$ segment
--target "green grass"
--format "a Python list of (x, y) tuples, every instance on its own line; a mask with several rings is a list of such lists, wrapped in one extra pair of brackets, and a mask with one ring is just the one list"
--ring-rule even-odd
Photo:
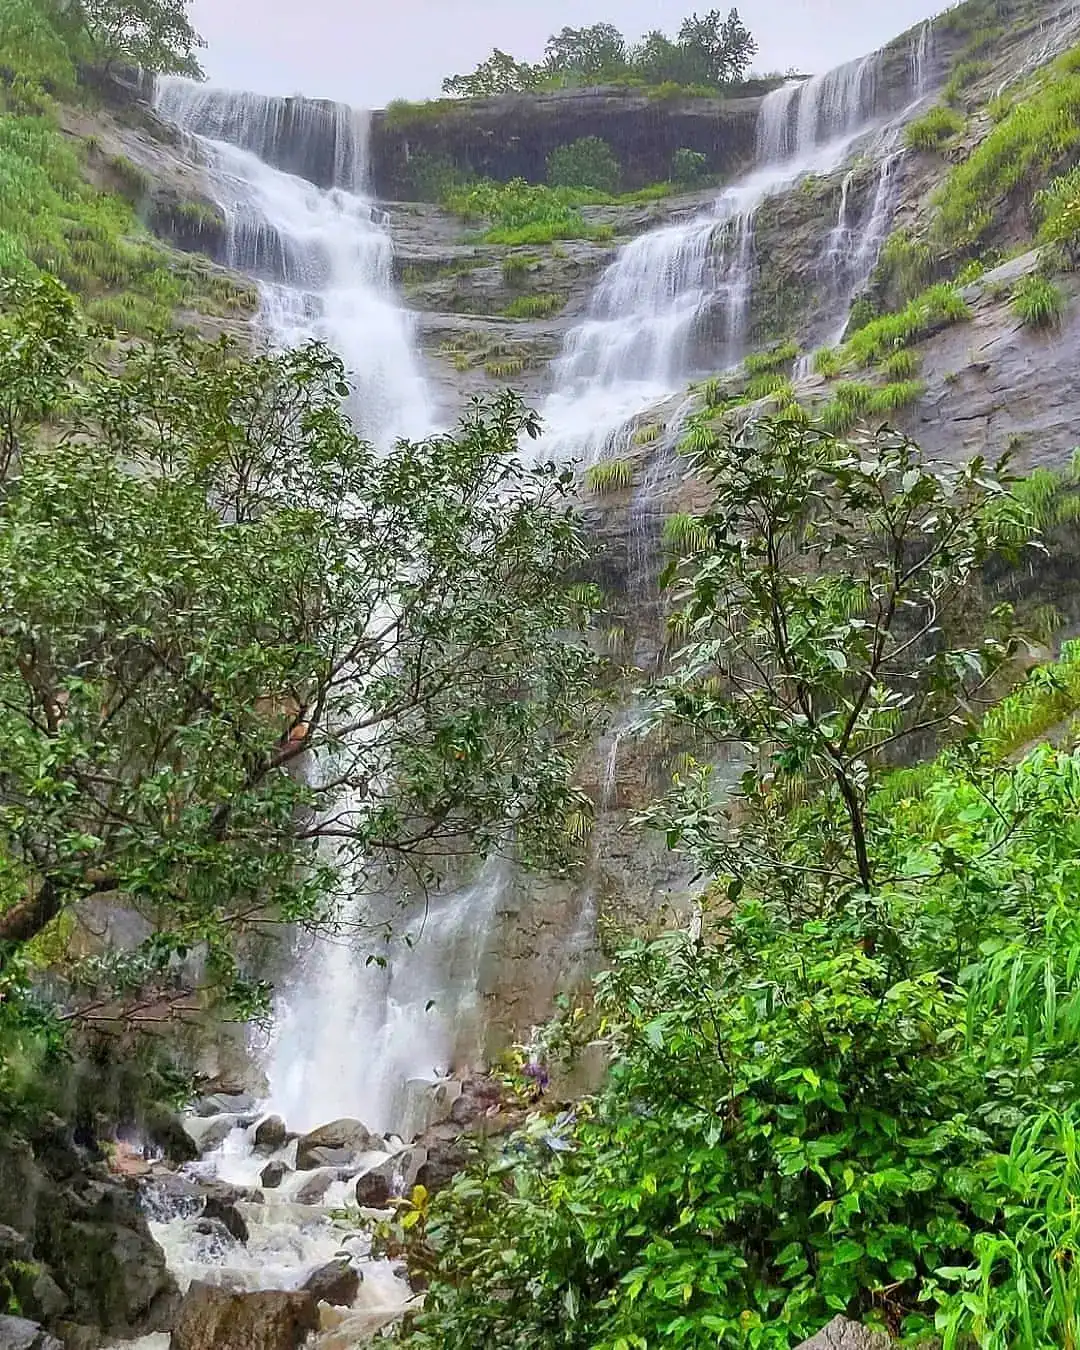
[(904, 303), (921, 293), (933, 280), (935, 261), (933, 251), (926, 240), (912, 236), (907, 230), (899, 229), (890, 234), (882, 249), (875, 276), (895, 300)]
[(967, 320), (971, 312), (954, 284), (943, 283), (932, 287), (906, 305), (901, 311), (875, 319), (852, 336), (841, 349), (843, 364), (869, 366), (884, 360), (897, 350), (907, 347), (920, 338), (950, 324)]
[(892, 353), (881, 362), (879, 370), (892, 380), (901, 381), (910, 379), (917, 375), (921, 366), (921, 359), (918, 353), (906, 348), (902, 348)]
[(587, 469), (585, 475), (585, 485), (588, 490), (598, 496), (628, 489), (633, 483), (633, 463), (625, 459), (610, 459), (594, 464)]
[(520, 319), (531, 319), (551, 316), (560, 312), (566, 305), (567, 295), (558, 293), (537, 293), (518, 297), (502, 311), (504, 317)]
[(754, 402), (776, 396), (787, 391), (794, 391), (791, 382), (784, 374), (777, 372), (767, 372), (755, 376), (749, 381), (745, 393), (747, 399)]
[(451, 187), (442, 198), (443, 207), (465, 221), (488, 225), (481, 237), (484, 242), (507, 246), (538, 246), (565, 239), (611, 240), (615, 231), (608, 225), (595, 225), (583, 219), (581, 208), (587, 206), (643, 204), (666, 197), (676, 190), (671, 182), (658, 183), (633, 192), (615, 195), (588, 189), (532, 184), (520, 177), (507, 183), (498, 183), (486, 179)]
[(856, 381), (842, 381), (834, 387), (832, 399), (818, 410), (817, 417), (824, 429), (834, 435), (845, 435), (864, 417), (885, 417), (917, 402), (925, 391), (925, 387), (919, 380), (897, 380), (881, 386)]
[(839, 349), (832, 347), (824, 347), (819, 349), (814, 353), (812, 361), (813, 370), (818, 374), (826, 378), (832, 378), (838, 375), (842, 368), (842, 361)]
[(1060, 659), (1056, 664), (1039, 667), (1030, 674), (1025, 684), (994, 707), (984, 718), (980, 731), (981, 746), (991, 759), (1000, 761), (1029, 745), (1080, 710), (1080, 642), (1072, 641), (1063, 645)]
[(1052, 180), (1048, 186), (1035, 195), (1033, 206), (1039, 223), (1038, 240), (1044, 244), (1073, 244), (1080, 235), (1080, 165)]
[(1056, 63), (1024, 100), (1012, 106), (966, 161), (953, 169), (934, 197), (936, 233), (947, 246), (970, 249), (984, 240), (1018, 193), (1029, 198), (1075, 151), (1080, 142), (1080, 70), (1072, 68), (1072, 54), (1068, 55)]
[(920, 380), (908, 379), (890, 382), (875, 390), (867, 406), (867, 412), (874, 414), (887, 415), (911, 406), (918, 402), (925, 392), (926, 387)]
[(965, 129), (966, 121), (962, 115), (951, 107), (940, 105), (929, 110), (924, 116), (909, 124), (905, 130), (905, 143), (910, 148), (922, 151), (934, 151)]
[(962, 94), (972, 84), (992, 69), (992, 63), (983, 59), (962, 59), (955, 65), (943, 92), (943, 96), (947, 104), (954, 104), (962, 102)]
[(535, 254), (512, 254), (504, 259), (502, 266), (503, 280), (509, 285), (514, 286), (521, 285), (528, 274), (542, 264), (542, 258)]
[(1013, 291), (1010, 307), (1014, 315), (1027, 327), (1044, 330), (1055, 327), (1059, 322), (1065, 307), (1065, 298), (1059, 287), (1047, 278), (1033, 273), (1018, 281)]
[(790, 368), (799, 355), (798, 344), (791, 339), (772, 347), (765, 351), (751, 354), (744, 359), (743, 366), (747, 375), (751, 377), (776, 373)]

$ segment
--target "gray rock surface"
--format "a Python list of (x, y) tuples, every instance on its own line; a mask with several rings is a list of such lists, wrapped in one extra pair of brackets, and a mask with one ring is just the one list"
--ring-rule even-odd
[(257, 1150), (272, 1152), (284, 1147), (290, 1136), (285, 1123), (280, 1116), (270, 1115), (260, 1121), (255, 1130), (253, 1142)]
[(837, 1316), (813, 1337), (802, 1343), (796, 1350), (890, 1350), (894, 1343), (888, 1335), (873, 1330), (842, 1316)]
[(209, 1196), (206, 1201), (202, 1213), (202, 1217), (220, 1222), (237, 1242), (246, 1243), (250, 1237), (247, 1223), (234, 1204), (215, 1196)]
[(327, 1124), (301, 1137), (297, 1145), (296, 1166), (298, 1170), (309, 1170), (315, 1167), (347, 1165), (351, 1158), (368, 1151), (381, 1149), (383, 1141), (371, 1132), (359, 1121), (351, 1119), (341, 1119)]
[(61, 1342), (44, 1330), (40, 1325), (20, 1317), (8, 1316), (0, 1316), (0, 1350), (64, 1350)]
[(291, 1170), (282, 1160), (273, 1160), (267, 1164), (260, 1174), (260, 1183), (266, 1189), (274, 1189), (279, 1188), (286, 1176), (290, 1175)]
[(271, 1292), (249, 1293), (234, 1292), (195, 1281), (190, 1287), (177, 1314), (172, 1333), (171, 1350), (299, 1350), (308, 1334), (318, 1326), (317, 1301), (309, 1292), (287, 1293)]

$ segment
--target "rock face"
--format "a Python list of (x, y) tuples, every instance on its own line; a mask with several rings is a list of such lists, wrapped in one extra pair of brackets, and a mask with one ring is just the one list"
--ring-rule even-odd
[(171, 1350), (298, 1350), (307, 1335), (318, 1327), (317, 1301), (310, 1292), (288, 1293), (269, 1292), (238, 1293), (197, 1282), (192, 1284), (181, 1306), (172, 1331)]
[(33, 1272), (19, 1291), (21, 1305), (66, 1340), (76, 1341), (89, 1328), (98, 1328), (113, 1339), (129, 1339), (167, 1327), (179, 1296), (176, 1285), (166, 1268), (164, 1255), (150, 1234), (134, 1184), (117, 1180), (73, 1144), (61, 1122), (50, 1121), (30, 1140), (9, 1136), (0, 1147), (0, 1226), (4, 1249), (32, 1264)]
[(462, 175), (487, 176), (503, 182), (519, 176), (534, 182), (546, 182), (548, 156), (558, 147), (591, 135), (607, 140), (623, 168), (623, 187), (631, 189), (670, 178), (674, 152), (686, 147), (706, 156), (711, 173), (729, 175), (747, 162), (753, 153), (760, 100), (770, 84), (749, 86), (741, 98), (658, 98), (645, 92), (619, 89), (567, 90), (466, 101), (445, 100), (436, 104), (391, 109), (372, 115), (370, 153), (376, 195), (392, 201), (414, 197), (416, 157), (454, 166)]
[(256, 1149), (272, 1152), (285, 1146), (289, 1136), (285, 1123), (280, 1116), (272, 1115), (262, 1120), (256, 1128), (254, 1136), (254, 1144)]
[(323, 1126), (301, 1137), (298, 1141), (296, 1163), (297, 1170), (309, 1170), (324, 1166), (346, 1166), (357, 1155), (369, 1151), (382, 1149), (383, 1141), (372, 1133), (358, 1120), (342, 1119)]

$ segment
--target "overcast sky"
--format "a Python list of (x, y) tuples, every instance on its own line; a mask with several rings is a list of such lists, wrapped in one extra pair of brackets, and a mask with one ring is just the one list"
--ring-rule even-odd
[[(358, 106), (379, 107), (395, 97), (418, 98), (438, 95), (443, 76), (473, 69), (496, 45), (521, 59), (538, 60), (547, 37), (565, 25), (581, 26), (600, 21), (613, 22), (632, 39), (655, 27), (673, 33), (689, 11), (728, 6), (725, 0), (593, 0), (194, 0), (191, 13), (209, 45), (202, 61), (214, 83), (264, 92), (335, 98)], [(757, 70), (822, 70), (868, 52), (945, 5), (943, 0), (745, 0), (739, 10), (760, 43)]]

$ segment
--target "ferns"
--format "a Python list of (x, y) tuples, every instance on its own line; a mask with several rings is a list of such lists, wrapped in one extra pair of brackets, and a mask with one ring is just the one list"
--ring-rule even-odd
[(746, 390), (746, 396), (749, 401), (756, 402), (781, 393), (794, 393), (790, 380), (780, 373), (766, 373), (755, 376), (748, 384)]
[(1065, 305), (1064, 295), (1056, 284), (1046, 278), (1036, 274), (1031, 274), (1021, 279), (1014, 288), (1010, 309), (1025, 326), (1036, 329), (1047, 329), (1056, 326), (1060, 319)]
[(633, 463), (626, 459), (610, 459), (598, 462), (587, 469), (585, 475), (585, 486), (591, 492), (597, 495), (611, 494), (629, 488), (633, 482)]

